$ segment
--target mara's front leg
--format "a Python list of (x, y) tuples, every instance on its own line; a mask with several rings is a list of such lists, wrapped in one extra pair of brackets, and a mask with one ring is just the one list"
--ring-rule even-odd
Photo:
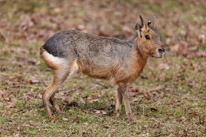
[(132, 120), (132, 114), (130, 105), (128, 96), (127, 87), (125, 84), (121, 84), (120, 86), (119, 84), (119, 90), (122, 96), (125, 108), (126, 114), (129, 120)]
[(119, 117), (120, 116), (122, 101), (122, 95), (120, 89), (121, 88), (118, 88), (116, 98), (116, 116)]

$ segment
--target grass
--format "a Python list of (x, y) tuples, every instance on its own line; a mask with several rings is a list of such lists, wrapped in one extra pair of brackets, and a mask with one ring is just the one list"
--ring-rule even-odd
[[(122, 37), (131, 35), (129, 30), (125, 35), (122, 26), (134, 26), (130, 21), (135, 20), (133, 15), (127, 14), (132, 12), (137, 16), (142, 9), (143, 14), (147, 14), (151, 15), (156, 14), (161, 17), (159, 24), (163, 40), (170, 39), (175, 43), (180, 41), (179, 36), (172, 36), (167, 34), (167, 31), (178, 32), (181, 27), (177, 22), (173, 27), (166, 25), (165, 29), (161, 28), (168, 20), (176, 22), (164, 15), (164, 11), (170, 10), (175, 17), (179, 16), (187, 27), (187, 21), (195, 22), (195, 18), (188, 15), (192, 13), (202, 13), (198, 17), (202, 15), (203, 8), (198, 4), (194, 6), (192, 3), (182, 4), (175, 1), (162, 1), (162, 5), (155, 3), (151, 6), (144, 2), (140, 3), (132, 0), (128, 0), (125, 5), (121, 2), (117, 7), (119, 11), (114, 11), (112, 4), (117, 5), (117, 1), (105, 8), (105, 3), (89, 1), (82, 3), (78, 1), (74, 3), (50, 1), (38, 2), (32, 0), (28, 2), (21, 2), (13, 3), (10, 1), (0, 6), (3, 12), (1, 13), (4, 18), (0, 19), (0, 23), (4, 24), (5, 18), (10, 25), (1, 28), (1, 32), (6, 38), (7, 42), (0, 42), (0, 115), (0, 136), (155, 136), (204, 136), (206, 133), (206, 99), (205, 90), (206, 75), (205, 73), (206, 59), (197, 57), (187, 58), (180, 56), (175, 56), (169, 53), (162, 59), (158, 59), (150, 58), (148, 63), (140, 77), (130, 86), (138, 90), (134, 96), (130, 97), (131, 105), (135, 123), (129, 123), (126, 118), (124, 107), (119, 118), (115, 117), (115, 100), (116, 88), (106, 82), (88, 78), (84, 76), (77, 74), (67, 80), (56, 96), (58, 102), (65, 115), (58, 115), (54, 112), (54, 117), (58, 120), (52, 124), (47, 118), (45, 110), (42, 106), (42, 93), (52, 80), (52, 74), (47, 68), (45, 64), (39, 57), (39, 48), (50, 35), (60, 30), (53, 27), (55, 21), (59, 23), (62, 30), (67, 25), (73, 29), (78, 28), (79, 23), (86, 26), (88, 32), (93, 32), (97, 34), (96, 30), (104, 32), (105, 34), (116, 35)], [(21, 24), (23, 20), (19, 17), (24, 14), (39, 21), (34, 26), (28, 27), (26, 31), (23, 31), (27, 37), (22, 39), (19, 35), (22, 31)], [(56, 17), (52, 7), (61, 7), (65, 9)], [(194, 31), (195, 36), (189, 35), (188, 43), (198, 37)], [(199, 51), (205, 51), (205, 44), (199, 44)], [(46, 10), (46, 15), (39, 13), (42, 7)], [(204, 20), (193, 25), (200, 26)], [(133, 7), (138, 6), (138, 11)], [(44, 20), (38, 19), (39, 15)], [(204, 32), (204, 26), (203, 28), (200, 33)], [(167, 49), (172, 45), (167, 45)], [(89, 6), (84, 9), (85, 5)], [(189, 12), (181, 12), (185, 10)], [(72, 91), (76, 91), (71, 95)], [(105, 28), (100, 26), (107, 26)]]
[[(205, 122), (201, 123), (201, 118), (204, 119), (206, 98), (204, 92), (206, 88), (201, 82), (205, 80), (204, 68), (200, 67), (195, 70), (189, 65), (198, 66), (205, 66), (205, 58), (190, 59), (172, 58), (167, 57), (163, 59), (150, 59), (147, 66), (142, 74), (142, 77), (138, 78), (136, 82), (131, 85), (139, 89), (136, 96), (130, 98), (133, 112), (137, 121), (135, 124), (128, 123), (126, 119), (124, 109), (122, 110), (120, 118), (116, 118), (114, 113), (115, 97), (115, 88), (106, 89), (96, 83), (96, 80), (90, 79), (77, 75), (67, 80), (61, 90), (57, 95), (58, 102), (66, 115), (54, 115), (58, 122), (50, 123), (47, 118), (44, 108), (39, 107), (42, 105), (41, 94), (45, 87), (42, 80), (47, 86), (52, 78), (51, 73), (45, 70), (45, 66), (38, 57), (38, 44), (31, 44), (36, 52), (32, 57), (36, 58), (36, 62), (41, 62), (37, 66), (29, 64), (19, 65), (22, 62), (15, 61), (11, 62), (21, 55), (15, 52), (11, 55), (7, 54), (2, 62), (8, 69), (13, 68), (16, 72), (5, 72), (1, 73), (3, 81), (1, 88), (4, 92), (4, 96), (8, 97), (13, 94), (9, 99), (9, 101), (1, 100), (2, 103), (15, 103), (14, 107), (10, 108), (6, 105), (0, 108), (2, 114), (0, 117), (2, 135), (6, 134), (10, 136), (18, 135), (27, 135), (31, 136), (35, 135), (48, 136), (65, 136), (69, 135), (78, 136), (145, 136), (149, 135), (152, 136), (181, 135), (185, 133), (189, 135), (200, 135), (205, 134)], [(67, 99), (71, 97), (67, 94), (71, 90), (78, 90), (79, 87), (83, 87), (84, 93), (75, 92), (72, 101), (69, 103)], [(41, 82), (34, 84), (27, 83), (28, 79), (32, 76), (39, 78)], [(165, 69), (161, 70), (155, 69), (159, 64), (169, 62), (169, 69)], [(150, 90), (158, 85), (164, 87), (157, 91)], [(21, 52), (21, 47), (9, 47)], [(25, 57), (30, 56), (28, 52), (20, 57)], [(148, 93), (151, 98), (146, 98), (144, 93)], [(34, 71), (30, 72), (31, 67), (37, 67)], [(105, 82), (101, 82), (105, 86), (111, 86)], [(85, 100), (86, 104), (82, 104), (81, 99)], [(16, 78), (18, 74), (20, 74), (20, 78)], [(106, 114), (102, 114), (101, 111), (106, 112)], [(101, 113), (96, 113), (98, 109)], [(27, 61), (28, 58), (22, 61)]]

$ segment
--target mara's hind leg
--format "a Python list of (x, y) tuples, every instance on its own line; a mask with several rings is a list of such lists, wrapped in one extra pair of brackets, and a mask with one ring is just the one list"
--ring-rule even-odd
[(64, 68), (65, 69), (54, 70), (54, 76), (53, 80), (49, 86), (47, 88), (43, 94), (43, 100), (45, 107), (48, 118), (52, 121), (54, 121), (54, 119), (52, 115), (51, 110), (49, 106), (49, 101), (51, 101), (51, 103), (57, 112), (61, 112), (58, 106), (55, 101), (54, 96), (55, 93), (60, 86), (66, 79), (69, 74), (69, 70), (68, 70)]
[(63, 114), (63, 113), (60, 109), (58, 104), (57, 103), (55, 99), (55, 93), (51, 96), (50, 100), (49, 100), (52, 105), (57, 113), (59, 114)]

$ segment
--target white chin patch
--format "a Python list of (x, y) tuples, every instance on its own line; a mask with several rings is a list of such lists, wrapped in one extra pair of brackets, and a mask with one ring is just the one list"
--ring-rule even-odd
[(164, 51), (162, 54), (162, 57), (164, 57), (165, 53)]

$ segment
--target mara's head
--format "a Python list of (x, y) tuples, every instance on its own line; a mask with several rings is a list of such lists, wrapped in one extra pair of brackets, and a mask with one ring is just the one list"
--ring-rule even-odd
[(137, 37), (135, 43), (136, 46), (140, 53), (144, 56), (150, 56), (160, 58), (164, 56), (165, 50), (162, 46), (162, 42), (161, 40), (160, 33), (155, 29), (154, 24), (154, 18), (152, 22), (150, 21), (149, 21), (145, 23), (144, 20), (140, 14), (140, 24), (138, 23), (137, 22), (135, 28), (137, 32)]

